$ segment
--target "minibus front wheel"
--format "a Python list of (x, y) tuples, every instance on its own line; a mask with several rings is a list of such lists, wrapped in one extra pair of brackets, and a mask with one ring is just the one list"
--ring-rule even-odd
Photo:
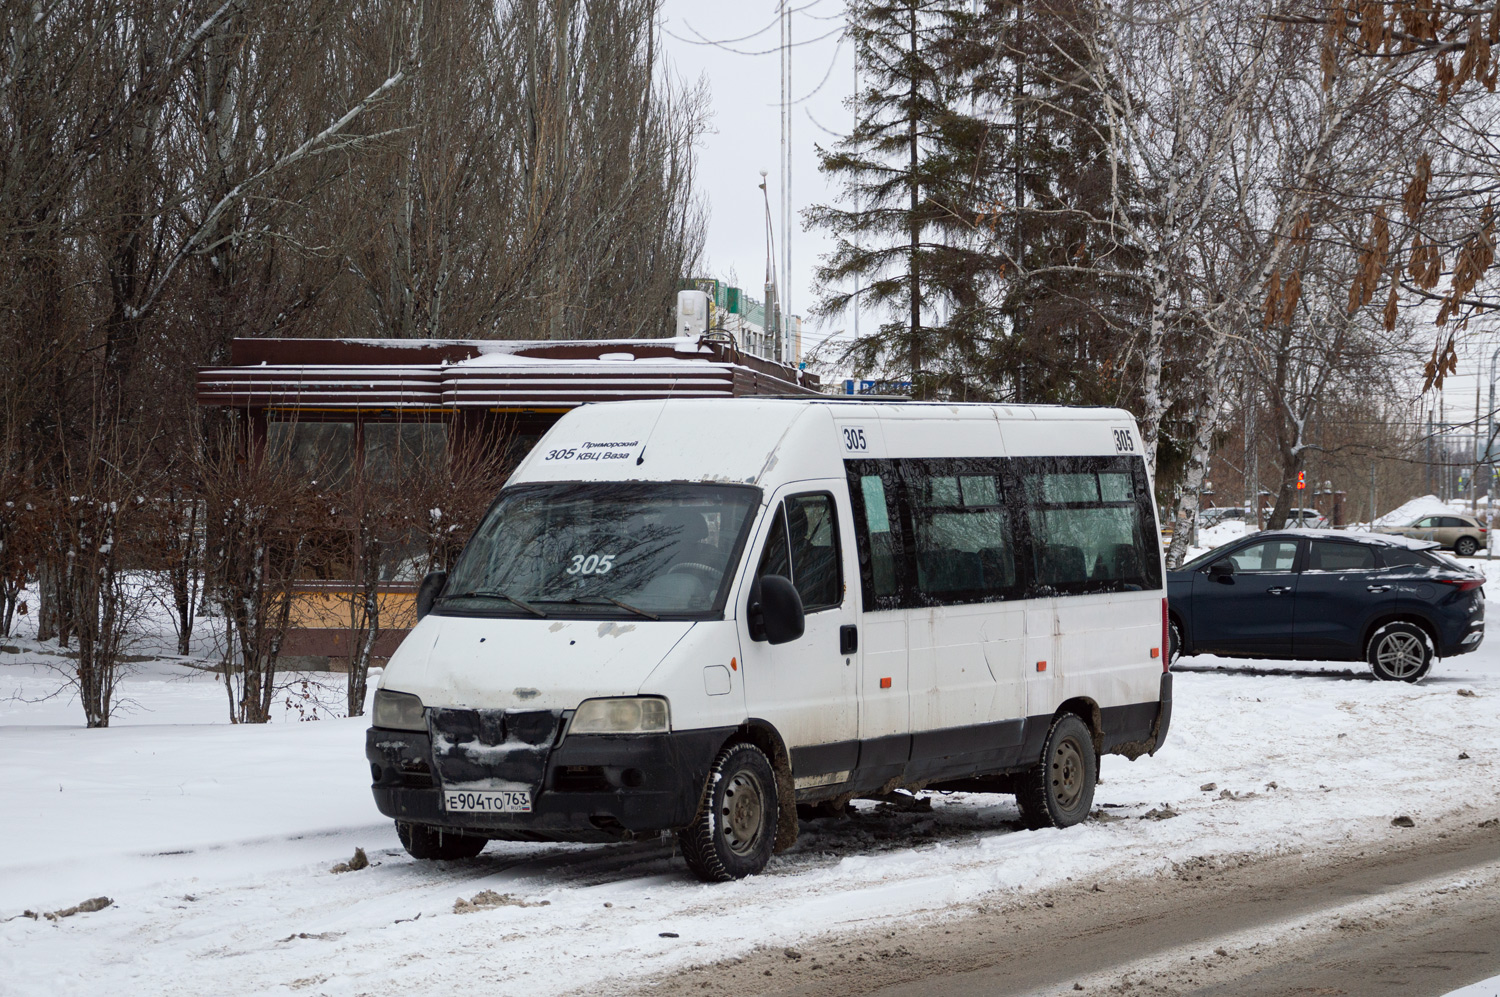
[(689, 869), (705, 882), (725, 882), (761, 872), (769, 861), (775, 842), (778, 820), (778, 798), (774, 771), (765, 754), (756, 745), (739, 741), (722, 748), (710, 770), (703, 804), (693, 823), (676, 834)]
[(1020, 777), (1016, 796), (1023, 822), (1028, 828), (1065, 827), (1081, 822), (1088, 816), (1092, 805), (1097, 775), (1097, 757), (1091, 732), (1082, 719), (1075, 714), (1063, 713), (1054, 720), (1048, 732), (1040, 761)]

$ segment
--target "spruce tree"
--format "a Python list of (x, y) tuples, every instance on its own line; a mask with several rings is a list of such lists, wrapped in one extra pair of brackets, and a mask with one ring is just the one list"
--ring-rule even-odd
[(1134, 379), (1126, 376), (1126, 357), (1146, 301), (1137, 252), (1122, 236), (1118, 213), (1138, 203), (1129, 164), (1115, 160), (1092, 53), (1101, 45), (1093, 7), (1081, 0), (985, 0), (960, 58), (971, 85), (971, 99), (988, 128), (982, 161), (974, 171), (992, 208), (987, 227), (1002, 320), (983, 342), (974, 368), (987, 382), (1003, 386), (1003, 396), (1020, 401), (1118, 405), (1127, 401)]
[(867, 371), (910, 376), (914, 397), (928, 397), (945, 388), (969, 394), (962, 357), (994, 317), (984, 291), (993, 264), (977, 240), (974, 174), (986, 127), (967, 107), (965, 73), (957, 45), (976, 24), (968, 0), (854, 0), (849, 16), (863, 83), (854, 130), (831, 150), (819, 149), (821, 170), (842, 181), (841, 204), (808, 209), (808, 223), (829, 228), (839, 240), (817, 273), (824, 290), (817, 311), (826, 317), (845, 310), (859, 285), (859, 307), (878, 310), (888, 317), (874, 333), (861, 336), (838, 359)]

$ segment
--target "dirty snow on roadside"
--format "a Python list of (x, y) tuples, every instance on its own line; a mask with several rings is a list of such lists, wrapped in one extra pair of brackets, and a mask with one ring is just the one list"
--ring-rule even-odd
[[(142, 666), (125, 690), (141, 706), (105, 730), (82, 730), (77, 704), (58, 699), (26, 704), (55, 680), (37, 667), (37, 645), (23, 643), (20, 653), (0, 653), (0, 800), (0, 978), (5, 994), (91, 994), (103, 983), (125, 994), (432, 993), (459, 987), (538, 995), (625, 990), (657, 974), (823, 933), (887, 927), (964, 912), (987, 900), (1064, 882), (1180, 874), (1261, 855), (1328, 850), (1390, 834), (1394, 817), (1411, 817), (1415, 833), (1438, 817), (1500, 815), (1500, 643), (1440, 663), (1420, 686), (1377, 683), (1357, 664), (1254, 664), (1199, 657), (1182, 662), (1171, 734), (1162, 752), (1133, 762), (1105, 757), (1095, 819), (1069, 830), (1021, 831), (1009, 796), (930, 795), (930, 807), (861, 803), (852, 819), (804, 823), (800, 842), (759, 877), (715, 887), (694, 882), (667, 840), (618, 845), (540, 845), (494, 842), (473, 861), (420, 864), (408, 858), (370, 800), (361, 719), (297, 723), (295, 710), (266, 726), (228, 726), (222, 687), (210, 676), (167, 660)], [(103, 895), (110, 906), (51, 919), (44, 917)], [(369, 856), (369, 868), (333, 874), (358, 846)]]

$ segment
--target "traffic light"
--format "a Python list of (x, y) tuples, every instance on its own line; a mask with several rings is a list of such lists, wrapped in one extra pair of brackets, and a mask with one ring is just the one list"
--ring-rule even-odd
[(1296, 486), (1297, 490), (1305, 490), (1305, 471), (1299, 471)]

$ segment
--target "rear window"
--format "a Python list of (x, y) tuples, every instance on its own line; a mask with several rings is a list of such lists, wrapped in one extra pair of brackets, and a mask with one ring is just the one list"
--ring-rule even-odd
[(1450, 565), (1444, 564), (1447, 559), (1440, 560), (1441, 555), (1435, 556), (1435, 552), (1396, 547), (1392, 547), (1381, 550), (1381, 558), (1385, 567), (1420, 567), (1427, 568), (1449, 566), (1458, 566), (1456, 562)]
[(1469, 573), (1470, 568), (1462, 562), (1451, 556), (1436, 550), (1420, 552), (1430, 558), (1439, 566)]

